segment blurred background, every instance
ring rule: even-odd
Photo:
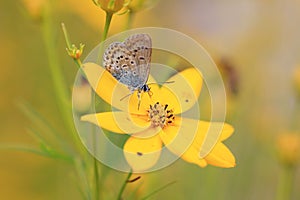
[[[176,183],[159,192],[150,199],[189,199],[285,199],[282,194],[287,193],[289,199],[300,199],[300,171],[299,167],[300,135],[300,98],[300,78],[299,74],[300,64],[300,1],[296,0],[232,0],[226,1],[192,0],[188,1],[168,0],[159,0],[154,5],[135,14],[131,26],[134,28],[148,26],[163,27],[177,30],[188,35],[198,41],[211,55],[222,73],[227,90],[228,98],[227,122],[235,127],[235,134],[225,142],[236,157],[237,167],[230,169],[224,169],[209,166],[203,169],[180,160],[167,168],[153,173],[142,175],[142,186],[137,195],[145,196],[163,184],[176,180]],[[26,200],[39,199],[83,199],[79,191],[74,166],[63,161],[4,147],[19,144],[38,148],[38,144],[28,133],[27,129],[36,126],[23,113],[18,105],[28,104],[44,117],[56,129],[63,131],[64,127],[54,97],[54,91],[47,53],[43,36],[43,24],[40,7],[46,0],[29,0],[5,1],[1,0],[0,5],[0,53],[2,64],[0,76],[0,85],[2,94],[0,100],[1,119],[0,132],[0,199]],[[75,44],[84,43],[83,59],[100,41],[105,19],[104,11],[93,4],[92,0],[62,0],[52,4],[55,44],[57,59],[64,75],[65,85],[70,92],[78,68],[66,52],[66,46],[60,24],[64,22],[68,29],[71,39]],[[109,171],[109,177],[105,182],[109,199],[114,199],[126,175],[115,171]],[[125,30],[128,15],[114,15],[109,35]]]

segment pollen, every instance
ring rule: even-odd
[[[152,126],[156,127],[159,126],[162,128],[173,123],[175,119],[175,116],[172,109],[169,110],[168,108],[168,104],[164,104],[164,105],[158,102],[153,105],[150,105],[150,110],[149,108],[148,113],[149,121],[151,121]]]

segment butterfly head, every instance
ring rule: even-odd
[[[142,91],[145,92],[149,92],[151,88],[146,84],[144,84],[141,88]]]

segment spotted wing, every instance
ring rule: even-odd
[[[110,45],[105,51],[104,55],[103,56],[103,64],[106,69],[120,82],[126,85],[130,88],[134,88],[133,77],[135,66],[136,65],[134,61],[135,60],[131,53],[126,47],[124,43],[119,42],[115,42]]]
[[[103,58],[103,64],[106,69],[120,82],[128,86],[131,91],[137,90],[137,89],[142,87],[146,82],[148,78],[150,69],[151,49],[151,39],[148,35],[144,34],[135,34],[126,39],[124,43],[118,42],[112,43],[105,51]]]
[[[150,70],[150,66],[152,50],[152,44],[151,37],[147,34],[135,34],[130,36],[124,41],[125,47],[129,50],[131,54],[135,59],[136,65],[136,69],[133,71],[136,71],[137,75],[139,78],[139,83],[138,87],[141,88],[147,81],[149,74]]]

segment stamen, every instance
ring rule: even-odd
[[[154,106],[150,105],[150,110],[149,108],[148,113],[149,121],[151,121],[152,126],[156,127],[159,126],[162,128],[165,127],[165,126],[173,123],[175,119],[175,117],[173,113],[173,110],[167,110],[168,106],[168,104],[163,105],[158,102],[157,102],[153,105]]]

